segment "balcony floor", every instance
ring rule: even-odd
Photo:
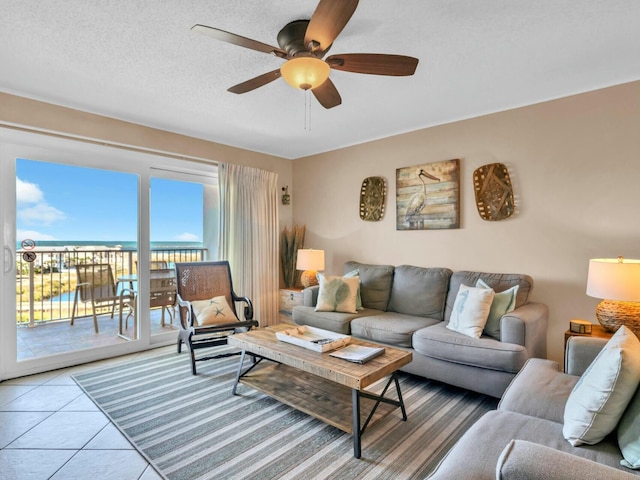
[[[118,344],[129,341],[118,335],[118,316],[117,311],[112,320],[109,314],[98,315],[98,321],[99,333],[95,334],[92,316],[76,318],[72,327],[69,319],[38,324],[34,327],[19,326],[17,330],[17,353],[18,361],[77,350]],[[178,320],[174,318],[172,326],[170,316],[165,313],[165,327],[161,326],[161,309],[151,309],[151,333],[155,334],[174,331],[178,330],[177,324]],[[133,338],[133,321],[129,317],[128,328],[124,333],[128,338]]]

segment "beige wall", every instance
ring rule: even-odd
[[[392,137],[294,161],[292,202],[294,223],[307,225],[305,247],[326,249],[327,272],[341,273],[343,262],[350,259],[367,262],[530,274],[535,280],[533,300],[544,302],[550,306],[550,324],[548,334],[548,357],[561,362],[563,349],[563,335],[571,318],[583,318],[595,321],[593,311],[599,300],[585,296],[585,285],[589,258],[622,256],[640,259],[640,81],[628,84]],[[397,168],[445,160],[459,157],[461,168],[461,228],[456,230],[395,231],[395,174]],[[477,213],[471,175],[478,166],[501,161],[508,166],[515,191],[517,210],[512,218],[498,222],[483,221]],[[388,183],[386,214],[381,222],[361,222],[358,211],[359,191],[362,180],[369,176],[384,176]]]
[[[292,164],[290,160],[233,147],[135,124],[59,106],[33,100],[0,92],[0,125],[25,127],[39,131],[60,133],[69,136],[103,141],[119,145],[133,146],[143,149],[199,158],[208,159],[214,162],[222,162],[252,166],[277,173],[279,189],[286,185],[292,186]],[[280,205],[279,213],[281,225],[290,225],[292,216],[292,207]]]

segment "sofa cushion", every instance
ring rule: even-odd
[[[385,311],[388,304],[394,272],[394,267],[390,265],[376,265],[364,264],[353,261],[349,261],[344,263],[344,273],[348,273],[354,270],[358,270],[360,278],[360,289],[362,302],[362,306],[366,309],[373,309]]]
[[[332,311],[348,313],[357,313],[356,304],[356,299],[359,283],[358,277],[344,277],[329,275],[318,273],[317,276],[319,283],[319,290],[316,311]]]
[[[445,321],[449,321],[454,302],[458,291],[461,284],[470,285],[475,285],[480,278],[496,292],[501,292],[519,284],[515,308],[522,306],[528,302],[528,297],[533,287],[533,280],[529,275],[513,274],[504,274],[464,271],[460,271],[452,273],[445,308]]]
[[[597,443],[614,430],[640,383],[640,342],[634,333],[623,325],[610,339],[576,384],[566,403],[564,418],[564,436],[574,446]]]
[[[506,410],[562,423],[564,416],[564,410],[566,401],[579,378],[578,376],[570,375],[560,372],[558,363],[550,360],[535,358],[530,358],[505,391],[498,406],[498,410]]]
[[[357,337],[400,347],[411,347],[413,333],[417,330],[441,322],[436,319],[421,317],[390,312],[385,312],[374,316],[359,317],[351,322],[351,334]]]
[[[528,357],[525,347],[515,344],[501,342],[490,337],[485,336],[478,339],[469,337],[460,333],[449,330],[443,322],[415,331],[412,341],[413,348],[419,353],[428,357],[450,362],[513,373],[517,373],[521,369]]]
[[[486,414],[469,429],[446,456],[430,479],[435,480],[472,478],[476,480],[494,480],[496,476],[496,468],[502,451],[511,440],[524,440],[543,445],[622,470],[619,463],[622,457],[618,448],[614,441],[603,441],[597,445],[574,447],[564,440],[562,433],[562,424],[509,411],[491,411]],[[470,471],[474,472],[471,478]]]
[[[500,340],[501,338],[501,320],[502,316],[514,310],[516,301],[517,293],[519,289],[519,285],[516,285],[508,289],[500,292],[496,292],[494,297],[486,324],[483,331],[484,334]],[[492,288],[480,278],[476,283],[476,287],[485,288]]]
[[[292,313],[292,317],[294,322],[299,325],[306,325],[348,335],[352,333],[350,325],[353,319],[363,316],[370,316],[384,313],[377,310],[365,309],[355,313],[327,312],[319,312],[315,311],[315,307],[303,306],[295,306]]]
[[[461,284],[454,305],[450,320],[446,328],[474,338],[480,338],[486,324],[495,293],[493,290],[485,288],[476,288]]]
[[[405,265],[395,267],[389,302],[387,309],[389,311],[410,315],[432,318],[442,321],[444,317],[444,309],[449,282],[452,271],[445,268],[427,268]]]

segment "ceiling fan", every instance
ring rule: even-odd
[[[332,55],[322,60],[334,41],[349,21],[358,5],[358,0],[320,0],[310,20],[297,20],[289,23],[276,35],[279,48],[251,39],[215,28],[198,24],[194,25],[191,30],[225,42],[273,55],[286,61],[280,68],[263,74],[229,88],[229,92],[240,94],[254,90],[282,77],[292,86],[304,90],[310,90],[321,105],[328,109],[341,104],[341,98],[335,86],[329,77],[331,69],[357,73],[393,76],[413,76],[419,59],[401,55],[358,53]]]

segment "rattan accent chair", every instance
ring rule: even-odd
[[[78,311],[78,301],[85,303],[90,302],[94,325],[95,332],[99,333],[96,310],[100,308],[111,307],[111,318],[113,318],[117,302],[119,302],[120,308],[120,322],[122,319],[122,311],[124,307],[133,305],[133,300],[135,293],[127,289],[118,292],[112,269],[110,264],[84,264],[75,266],[77,277],[77,283],[75,291],[73,307],[71,316],[70,325],[73,325]]]
[[[177,295],[180,325],[177,347],[180,354],[183,342],[188,348],[191,357],[192,373],[196,375],[196,362],[239,354],[241,352],[224,353],[196,358],[195,350],[203,348],[226,345],[228,336],[237,333],[249,330],[258,326],[258,321],[253,320],[253,306],[251,301],[247,296],[237,296],[233,289],[230,267],[228,261],[218,261],[214,262],[192,262],[175,264],[177,284]],[[209,301],[213,304],[215,298],[224,296],[227,305],[234,314],[217,323],[215,315],[205,320],[207,324],[202,324],[203,318],[198,319],[194,310],[199,310],[198,306]],[[236,302],[244,304],[243,319],[238,319],[236,308]]]

